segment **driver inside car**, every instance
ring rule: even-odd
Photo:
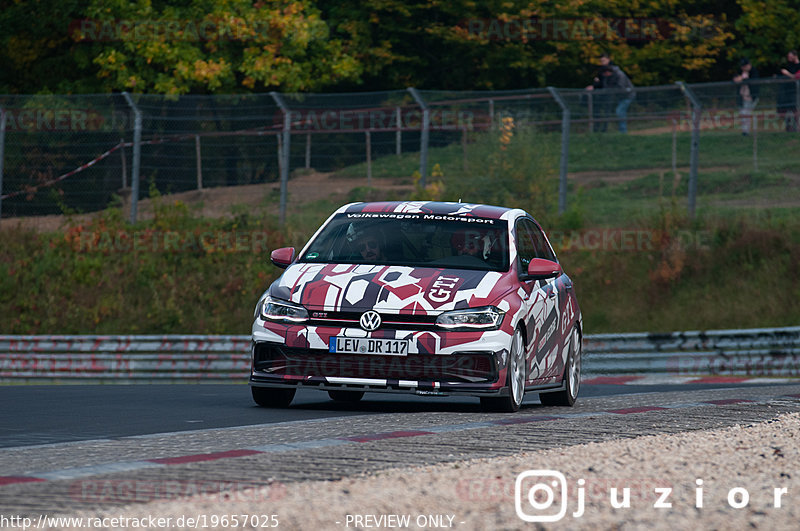
[[[467,255],[482,259],[487,257],[491,244],[488,234],[482,236],[481,232],[473,230],[461,230],[453,234],[451,241],[451,246],[454,256],[461,256]]]

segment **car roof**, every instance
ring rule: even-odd
[[[513,219],[521,215],[527,215],[523,210],[503,207],[470,203],[449,202],[413,201],[388,201],[386,202],[352,203],[340,208],[336,213],[365,213],[370,212],[420,214],[477,217],[493,219]]]

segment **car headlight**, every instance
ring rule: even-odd
[[[299,323],[307,321],[309,317],[308,312],[303,306],[286,301],[274,299],[267,295],[261,302],[259,306],[259,312],[262,319],[280,322]]]
[[[480,329],[484,330],[493,329],[497,329],[500,325],[504,316],[504,312],[493,306],[461,310],[457,310],[445,312],[438,316],[436,322],[437,326],[447,329],[469,329],[467,330]]]

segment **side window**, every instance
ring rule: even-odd
[[[536,258],[542,258],[556,262],[556,258],[542,231],[533,223],[527,220],[525,220],[528,227],[531,232],[535,247],[536,247]]]
[[[517,221],[516,230],[516,242],[520,274],[525,274],[531,260],[537,256],[536,247],[529,228],[530,222],[525,219]]]

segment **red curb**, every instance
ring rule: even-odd
[[[618,376],[614,377],[610,376],[606,376],[602,377],[597,377],[586,380],[581,381],[582,384],[597,385],[609,384],[612,385],[621,385],[644,378],[643,376]]]
[[[17,476],[0,476],[0,485],[6,485],[19,483],[42,482],[47,481],[44,479],[31,477]]]
[[[394,432],[388,432],[371,435],[348,437],[344,437],[339,439],[357,442],[366,442],[389,439],[407,437],[411,437],[423,435],[433,435],[433,432],[419,431],[396,431]]]
[[[256,450],[233,450],[229,451],[204,454],[199,454],[184,456],[168,458],[149,459],[148,462],[170,465],[209,461],[253,455],[264,453]]]
[[[503,426],[508,425],[525,424],[529,423],[557,420],[561,420],[565,417],[549,416],[536,416],[534,417],[525,417],[517,419],[512,418],[493,421],[493,424]]]
[[[710,377],[705,377],[688,381],[686,382],[687,384],[708,383],[737,383],[751,379],[747,377],[725,376],[708,376]]]
[[[722,400],[717,400],[703,401],[702,403],[712,404],[717,405],[724,405],[742,403],[747,403],[752,402],[751,400],[741,399],[720,399]]]
[[[609,413],[622,414],[629,414],[646,412],[651,411],[655,411],[666,410],[669,408],[654,406],[649,407],[627,408],[623,409],[613,410],[606,411]]]

